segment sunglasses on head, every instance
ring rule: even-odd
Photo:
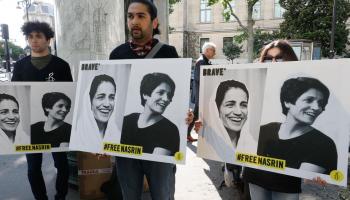
[[[282,56],[283,55],[278,55],[274,57],[272,56],[271,56],[268,55],[264,57],[264,62],[283,62],[284,60]]]

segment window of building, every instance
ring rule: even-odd
[[[253,9],[252,18],[256,20],[261,18],[261,0],[257,1],[253,7]]]
[[[223,37],[223,46],[224,48],[228,45],[233,43],[233,37]]]
[[[212,7],[208,6],[208,0],[200,0],[200,22],[204,23],[211,22],[211,8]]]
[[[231,6],[234,13],[236,14],[235,11],[236,13],[235,8],[235,0],[232,0],[230,3]],[[228,6],[225,10],[224,8],[224,13],[229,12],[230,14],[230,9]],[[231,14],[229,20],[230,21],[234,21],[235,19]],[[224,17],[223,19],[225,21],[226,21]]]
[[[49,10],[48,6],[46,6],[42,5],[41,7],[42,13],[49,14]]]
[[[279,4],[279,0],[275,0],[274,5],[274,17],[277,18],[282,18],[283,16],[284,11],[285,13],[285,9],[281,7],[280,2]]]
[[[29,8],[28,7],[28,12],[33,13],[36,11],[36,6],[32,4],[31,4]]]
[[[209,38],[200,38],[200,48],[199,52],[202,53],[202,48],[205,42],[209,42]]]

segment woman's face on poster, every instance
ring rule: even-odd
[[[145,94],[143,96],[145,100],[145,107],[147,107],[154,113],[162,114],[165,110],[172,100],[171,95],[171,88],[168,84],[163,82],[159,85],[152,91],[151,96],[149,96]]]
[[[107,123],[114,109],[115,96],[115,92],[116,90],[112,83],[104,81],[99,85],[93,98],[91,104],[91,108],[95,119],[100,122],[105,123]]]
[[[15,131],[20,121],[19,110],[18,106],[17,106],[16,102],[15,102],[11,100],[5,99],[0,102],[0,128],[4,131],[8,131],[12,132]]]
[[[286,107],[289,109],[287,115],[288,116],[289,115],[293,117],[297,122],[309,125],[313,124],[313,123],[319,115],[323,112],[322,103],[324,99],[324,95],[319,90],[312,88],[305,92],[298,98],[294,104],[285,102]]]
[[[69,107],[68,102],[62,99],[60,99],[51,107],[53,108],[46,108],[46,110],[48,113],[48,117],[52,118],[58,121],[63,121],[68,113],[69,113]]]
[[[243,126],[247,119],[248,109],[248,98],[246,93],[242,90],[242,89],[233,87],[226,91],[226,92],[223,100],[219,108],[219,116],[225,128],[232,131],[239,132],[240,132]]]

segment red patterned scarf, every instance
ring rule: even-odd
[[[134,42],[135,41],[130,40],[129,43],[131,50],[137,54],[139,56],[145,56],[151,51],[152,47],[153,39],[152,39],[149,41],[144,45],[139,45]]]

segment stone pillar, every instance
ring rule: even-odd
[[[70,65],[76,81],[79,62],[83,60],[108,59],[110,52],[117,46],[125,41],[124,18],[124,5],[123,1],[109,0],[81,0],[77,1],[67,0],[55,0],[56,10],[56,33],[57,55],[67,61]]]
[[[160,25],[160,29],[161,35],[156,37],[159,39],[159,40],[165,43],[168,43],[169,39],[168,35],[169,29],[169,9],[168,0],[164,1],[165,0],[155,0],[153,1],[157,8],[158,12],[158,18]]]

